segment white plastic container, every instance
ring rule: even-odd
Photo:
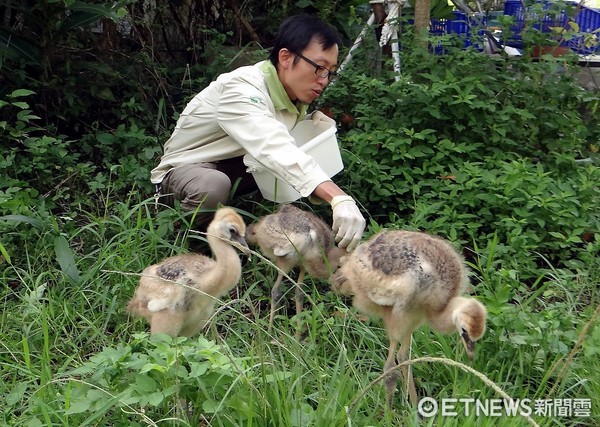
[[[343,169],[343,164],[336,137],[337,129],[335,125],[323,122],[314,125],[311,120],[304,120],[297,124],[290,133],[294,138],[298,147],[313,157],[328,176],[332,177]],[[264,198],[277,203],[289,202],[301,198],[301,194],[288,184],[279,176],[273,174],[267,170],[253,157],[247,154],[244,158],[244,162],[253,176]]]

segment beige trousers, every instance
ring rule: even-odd
[[[208,215],[212,216],[212,211],[220,204],[227,205],[231,199],[238,195],[250,193],[258,188],[251,174],[247,173],[241,157],[234,158],[212,163],[204,163],[188,164],[171,169],[164,178],[160,186],[161,202],[172,206],[175,199],[180,201],[180,206],[186,210],[195,210],[199,208],[211,210]]]

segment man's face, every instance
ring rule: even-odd
[[[278,75],[288,95],[292,101],[298,100],[305,103],[310,103],[316,99],[322,92],[329,82],[328,77],[320,77],[315,74],[315,66],[311,64],[306,60],[291,52],[286,49],[282,49],[279,58]],[[300,54],[310,61],[329,70],[334,71],[337,65],[338,49],[337,44],[326,50],[325,51],[319,42],[313,38],[306,48]]]

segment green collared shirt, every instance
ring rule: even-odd
[[[260,67],[265,74],[266,80],[266,84],[274,106],[278,110],[285,110],[299,115],[298,121],[303,120],[308,109],[308,105],[299,101],[295,103],[291,101],[278,77],[276,67],[267,59]]]

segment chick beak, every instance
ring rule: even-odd
[[[235,235],[237,236],[232,236],[233,240],[233,241],[238,244],[234,246],[238,247],[236,248],[246,255],[249,255],[250,253],[248,245],[246,241],[243,236]]]
[[[471,340],[466,330],[463,329],[461,336],[467,355],[472,362],[474,355],[475,342]]]

